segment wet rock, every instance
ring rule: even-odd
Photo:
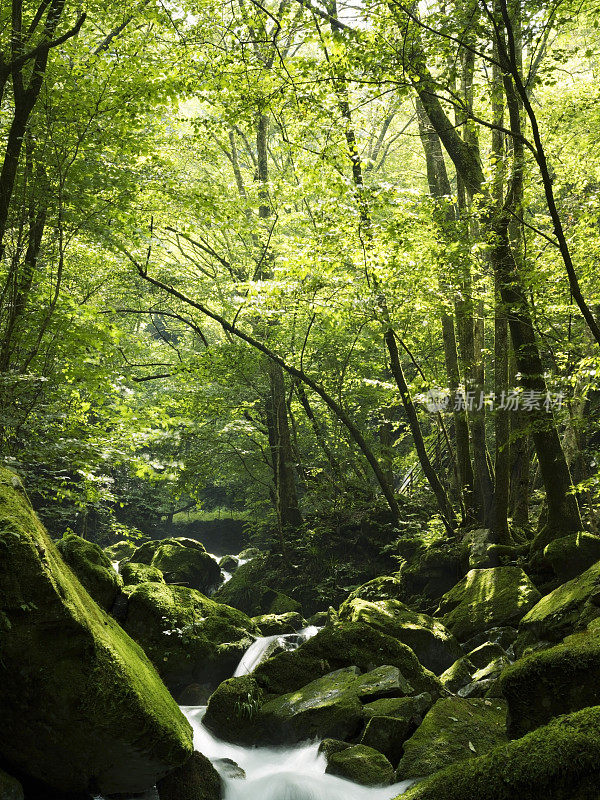
[[[167,583],[186,586],[204,593],[209,593],[221,583],[222,577],[219,565],[206,551],[200,543],[181,538],[164,540],[155,551],[150,565],[159,569]],[[194,542],[193,546],[188,542]]]
[[[361,738],[360,743],[376,750],[383,754],[393,766],[397,766],[402,755],[404,742],[413,735],[423,718],[415,716],[409,717],[372,716],[368,722]]]
[[[246,779],[246,772],[233,760],[228,758],[221,758],[213,761],[213,765],[221,775],[229,779]]]
[[[221,800],[224,793],[223,783],[221,777],[209,759],[195,751],[185,764],[175,770],[158,782],[157,789],[160,800]]]
[[[382,753],[362,744],[358,744],[332,754],[328,760],[326,772],[366,786],[385,786],[394,782],[394,771],[392,766]]]
[[[496,627],[475,635],[462,644],[462,648],[464,653],[469,653],[482,645],[491,644],[498,644],[504,651],[510,655],[510,650],[518,635],[518,630],[510,626],[503,627]]]
[[[135,551],[135,546],[130,540],[121,540],[109,546],[104,548],[104,552],[111,562],[119,562],[124,559],[129,557]]]
[[[237,570],[239,565],[239,561],[238,557],[231,555],[225,555],[220,559],[218,563],[220,568],[228,573],[233,574]]]
[[[262,635],[266,636],[284,634],[292,634],[306,626],[306,622],[299,612],[289,612],[278,615],[274,614],[262,615],[251,618],[259,629]]]

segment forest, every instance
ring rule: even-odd
[[[0,800],[600,800],[600,3],[596,0],[106,0],[0,0]]]

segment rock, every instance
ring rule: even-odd
[[[65,533],[62,538],[56,544],[57,548],[64,560],[73,571],[81,583],[93,599],[107,611],[111,609],[122,586],[122,580],[115,570],[109,558],[97,544],[88,541],[72,533]]]
[[[544,561],[551,566],[554,572],[561,581],[567,581],[579,575],[600,560],[600,537],[583,532],[579,532],[553,541],[544,548],[543,555]]]
[[[596,707],[562,717],[518,740],[499,746],[482,756],[458,763],[420,783],[401,796],[401,800],[520,800],[595,800],[598,796],[598,785],[600,781],[600,708]]]
[[[290,612],[302,613],[302,608],[300,604],[283,593],[255,581],[253,577],[254,561],[240,566],[232,578],[217,591],[214,596],[218,601],[232,606],[239,609],[252,616],[272,614],[280,615]]]
[[[413,595],[418,595],[431,600],[436,601],[452,588],[464,574],[461,563],[460,547],[454,543],[434,544],[416,557],[403,564],[400,573],[400,578],[408,596]]]
[[[484,528],[479,528],[467,532],[462,540],[462,544],[464,551],[464,559],[467,564],[469,569],[478,568],[487,568],[493,566],[492,559],[490,558],[489,549],[494,543],[494,535],[490,529]]]
[[[384,600],[373,602],[357,599],[345,602],[340,608],[340,622],[363,622],[409,646],[422,664],[436,674],[440,674],[462,655],[462,650],[457,640],[440,622],[427,615],[412,611],[397,600]]]
[[[206,684],[192,683],[185,687],[177,698],[178,704],[186,706],[200,706],[207,705],[209,699],[212,692],[212,688],[211,684]]]
[[[379,716],[392,717],[401,719],[422,718],[432,706],[434,702],[433,697],[428,693],[422,693],[422,694],[410,697],[398,698],[386,698],[373,701],[364,705],[365,719],[368,720],[375,716]]]
[[[233,672],[258,629],[247,616],[238,610],[218,603],[193,589],[155,582],[149,582],[126,587],[129,600],[123,627],[144,649],[167,685],[176,696],[191,683],[207,684],[212,688]]]
[[[518,635],[518,631],[515,627],[505,626],[503,627],[496,627],[484,632],[475,635],[462,644],[463,652],[468,654],[481,645],[492,644],[498,644],[504,651],[510,655],[512,646]]]
[[[248,562],[261,555],[262,553],[258,548],[250,547],[245,549],[238,554],[238,559],[241,561]]]
[[[488,643],[474,649],[467,655],[456,661],[440,678],[444,688],[462,697],[485,697],[495,681],[510,662],[505,652],[499,645]]]
[[[600,634],[596,632],[569,636],[563,644],[525,656],[503,672],[500,682],[502,693],[508,703],[509,714],[508,731],[511,738],[519,737],[547,723],[554,717],[590,706],[600,705]]]
[[[136,563],[140,563],[150,565],[155,552],[164,540],[149,540],[137,546],[134,551],[130,555],[128,559]]]
[[[441,683],[445,689],[455,694],[461,689],[472,682],[472,677],[476,670],[475,666],[470,662],[465,655],[459,659],[440,676]]]
[[[513,566],[505,566],[485,569],[473,569],[452,589],[443,596],[436,614],[451,633],[462,641],[490,628],[501,626],[512,625],[520,620],[540,600],[541,595],[521,568]]]
[[[308,618],[308,624],[313,625],[317,627],[323,627],[329,623],[329,611],[319,611],[314,614]]]
[[[37,519],[23,490],[14,488],[15,475],[0,468],[0,617],[5,621],[0,636],[0,702],[3,731],[10,735],[0,736],[0,757],[5,766],[63,792],[86,792],[91,783],[104,794],[142,792],[185,761],[192,752],[192,730],[140,647],[94,602],[64,562],[50,538]]]
[[[456,762],[477,757],[508,740],[505,729],[506,719],[506,703],[502,701],[451,697],[438,700],[425,717],[422,723],[413,736],[404,743],[404,754],[399,764],[396,777],[400,780],[427,776]],[[479,797],[475,791],[474,797]]]
[[[104,548],[104,552],[111,562],[120,561],[131,556],[135,549],[135,545],[129,540],[121,540],[109,546]]]
[[[232,574],[237,570],[239,565],[239,561],[237,557],[232,555],[224,555],[218,562],[220,569]]]
[[[24,796],[23,789],[19,781],[0,769],[0,800],[24,800]]]
[[[351,746],[349,743],[331,738],[326,738],[321,741],[318,752],[324,755],[327,761],[334,753],[343,751]]]
[[[193,540],[183,540],[182,539],[171,539],[162,541],[153,555],[151,565],[159,569],[167,583],[185,586],[208,594],[221,583],[222,577],[219,565],[206,551],[200,543]],[[194,542],[193,546],[189,546],[188,542]]]
[[[213,765],[220,775],[229,779],[246,779],[246,772],[234,761],[228,758],[221,758],[213,760]]]
[[[376,750],[383,754],[393,766],[397,766],[402,755],[404,742],[413,735],[422,720],[420,717],[402,717],[372,716],[368,722],[361,738],[360,743]]]
[[[264,689],[272,694],[278,695],[292,691],[305,685],[308,677],[319,677],[338,669],[349,666],[357,666],[364,672],[383,665],[396,666],[414,689],[414,694],[428,692],[437,696],[442,688],[439,680],[421,665],[411,648],[382,632],[363,622],[341,624],[324,628],[316,635],[304,643],[295,651],[283,653],[260,664],[253,674]]]
[[[387,786],[394,782],[394,769],[386,757],[381,753],[363,744],[358,744],[332,754],[328,760],[326,772],[332,774],[361,785],[370,786]]]
[[[265,636],[294,633],[306,626],[306,622],[299,612],[288,612],[280,615],[273,614],[263,615],[253,617],[252,620],[260,630],[261,635]]]
[[[508,656],[501,646],[492,642],[488,642],[479,646],[468,652],[467,658],[474,666],[478,670],[484,669],[493,662],[499,659],[504,659]]]
[[[152,582],[165,583],[162,573],[158,568],[148,565],[129,561],[123,564],[120,570],[120,574],[124,585],[128,586],[148,582]]]
[[[590,621],[600,616],[600,560],[579,576],[563,584],[541,599],[521,620],[520,629],[534,635],[537,639],[558,642],[570,633],[584,630]]]
[[[265,694],[253,676],[248,675],[228,679],[222,682],[210,697],[205,715],[203,719],[203,724],[218,736],[236,744],[254,745],[261,740],[261,731],[258,719],[261,706],[265,698]]]
[[[400,600],[405,599],[406,592],[401,579],[397,576],[383,576],[372,579],[351,592],[347,599],[349,601],[360,599],[373,602],[381,600]]]
[[[160,800],[221,800],[224,793],[222,779],[210,760],[198,752],[194,752],[192,756],[182,765],[157,783],[157,789]]]

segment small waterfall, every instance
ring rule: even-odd
[[[260,663],[268,658],[276,647],[280,647],[286,650],[294,650],[317,633],[321,629],[315,626],[309,626],[295,633],[291,634],[279,634],[268,636],[258,637],[248,649],[242,658],[234,673],[234,677],[238,677],[251,673]]]
[[[118,561],[111,561],[112,565],[117,574],[119,574],[119,568],[120,562]]]

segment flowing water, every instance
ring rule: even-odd
[[[234,673],[234,677],[242,676],[250,673],[264,660],[269,657],[275,648],[280,648],[288,650],[293,650],[316,634],[321,629],[315,626],[309,626],[293,634],[281,634],[262,637],[258,637],[245,653]]]

